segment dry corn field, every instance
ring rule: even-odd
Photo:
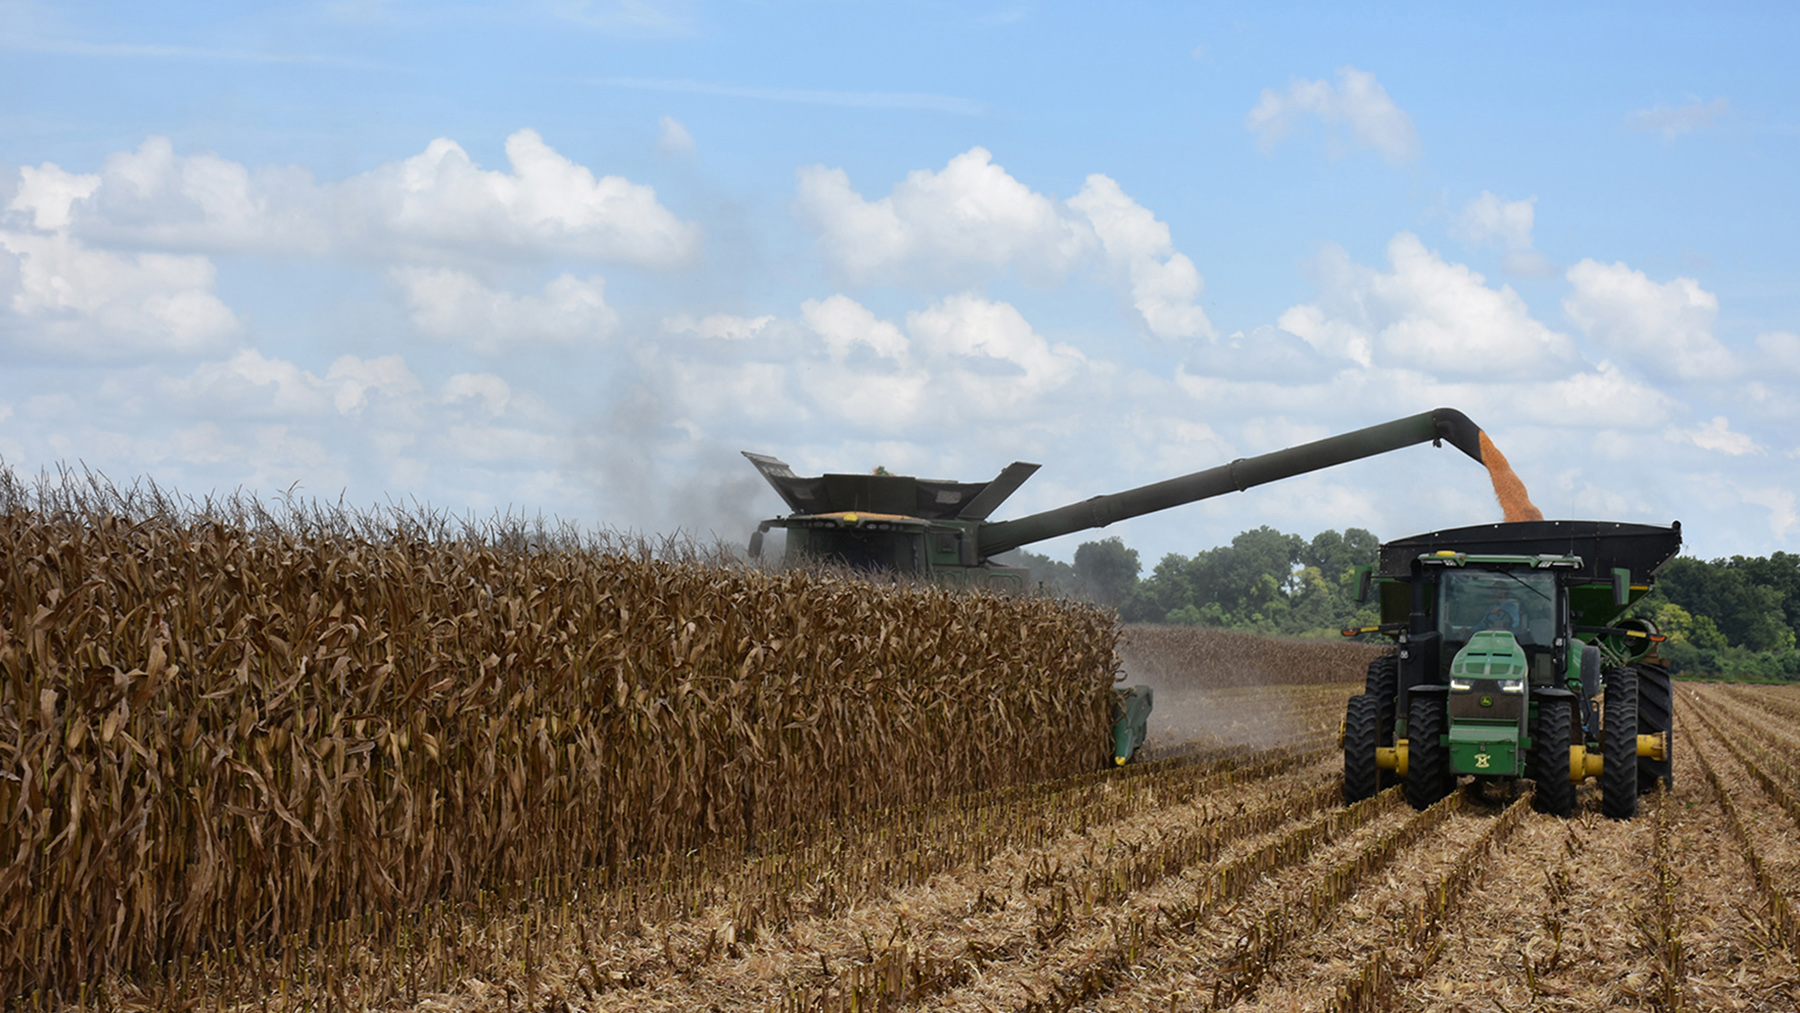
[[[1533,814],[1528,799],[1460,792],[1417,814],[1390,791],[1348,808],[1339,804],[1338,720],[1361,664],[1360,647],[1266,687],[1219,684],[1217,637],[1184,634],[1200,653],[1186,674],[1165,637],[1156,725],[1166,695],[1214,713],[1181,738],[1163,733],[1148,763],[1099,770],[1115,628],[1095,613],[1040,601],[975,598],[644,560],[260,525],[53,524],[12,512],[5,528],[1,801],[6,815],[0,922],[12,1006],[247,1010],[1712,1010],[1800,1008],[1800,691],[1678,683],[1676,785],[1629,824],[1605,820],[1589,787],[1572,821]],[[1320,644],[1250,644],[1273,658]],[[1156,635],[1127,630],[1127,656]]]

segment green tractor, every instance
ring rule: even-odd
[[[1343,725],[1344,799],[1349,804],[1399,781],[1411,806],[1424,809],[1449,794],[1466,775],[1480,782],[1532,779],[1536,809],[1566,818],[1575,811],[1577,785],[1597,776],[1604,814],[1620,820],[1637,815],[1639,795],[1672,782],[1672,691],[1668,670],[1656,657],[1661,637],[1648,620],[1618,618],[1651,589],[1651,577],[1680,550],[1680,528],[1593,521],[1532,521],[1451,529],[1388,542],[1381,547],[1378,572],[1361,571],[1359,585],[1378,589],[1381,623],[1344,634],[1386,634],[1396,641],[1395,650],[1369,664],[1364,692],[1349,698]]]

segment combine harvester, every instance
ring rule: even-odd
[[[988,521],[989,516],[1040,467],[1015,461],[988,483],[965,483],[880,474],[828,474],[818,477],[798,477],[786,463],[769,456],[745,453],[793,511],[789,516],[763,521],[750,539],[749,556],[760,558],[765,533],[775,528],[786,529],[786,561],[824,560],[856,568],[899,572],[953,586],[1008,591],[1024,591],[1028,571],[991,562],[996,555],[1030,544],[1426,442],[1441,446],[1446,441],[1478,462],[1492,465],[1495,476],[1512,474],[1480,429],[1459,410],[1439,409],[1153,484],[1006,521]],[[1143,743],[1153,699],[1149,686],[1117,689],[1113,750],[1114,763],[1125,764]],[[1395,738],[1376,736],[1392,752]]]
[[[1383,544],[1377,573],[1359,572],[1359,597],[1366,600],[1371,577],[1378,581],[1381,624],[1344,634],[1383,633],[1395,638],[1395,650],[1369,665],[1364,693],[1349,698],[1343,726],[1344,798],[1356,802],[1401,779],[1409,802],[1421,810],[1447,795],[1465,774],[1481,782],[1534,779],[1536,808],[1565,818],[1575,810],[1577,784],[1597,776],[1605,814],[1623,820],[1637,815],[1639,794],[1672,781],[1672,691],[1668,672],[1655,655],[1661,638],[1649,621],[1617,618],[1651,590],[1651,576],[1680,550],[1680,528],[1604,522],[1535,520],[1438,531]]]

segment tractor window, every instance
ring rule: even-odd
[[[1439,585],[1439,628],[1447,647],[1454,651],[1469,640],[1475,631],[1498,630],[1512,633],[1522,647],[1549,647],[1554,639],[1554,577],[1549,573],[1473,570],[1443,572]]]

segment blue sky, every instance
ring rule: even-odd
[[[781,506],[736,452],[773,452],[804,473],[888,469],[976,481],[1018,458],[1044,464],[1010,510],[1042,509],[1445,404],[1463,409],[1495,436],[1548,515],[1684,524],[1689,550],[1704,556],[1795,549],[1800,530],[1800,261],[1793,168],[1800,143],[1794,14],[1773,7],[1445,9],[883,4],[43,5],[0,0],[0,460],[26,473],[77,460],[119,478],[146,474],[185,491],[289,489],[363,504],[412,498],[457,512],[522,511],[645,531],[679,527],[738,539]],[[1209,547],[1260,523],[1302,533],[1361,525],[1385,537],[1499,518],[1481,471],[1452,453],[1422,448],[1112,527],[1146,558]],[[1084,535],[1044,546],[1065,559]]]

